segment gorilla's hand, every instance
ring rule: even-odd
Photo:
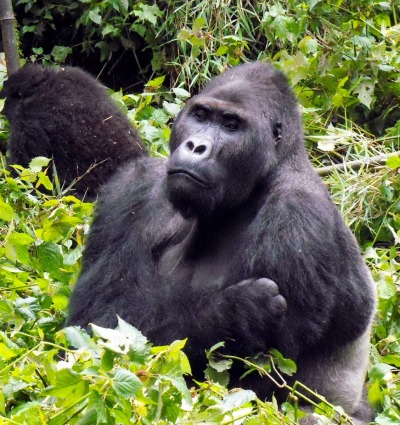
[[[232,353],[238,351],[242,355],[253,355],[257,352],[267,350],[272,342],[274,331],[286,312],[287,306],[286,300],[279,292],[278,285],[272,280],[265,278],[252,278],[241,281],[234,285],[228,287],[219,292],[218,307],[218,312],[216,312],[217,322],[213,324],[213,329],[217,324],[223,331],[224,336],[222,339],[227,342],[227,350]],[[232,345],[228,342],[231,341]]]
[[[248,310],[250,306],[252,311],[257,312],[258,318],[263,310],[267,320],[278,320],[283,315],[287,308],[287,304],[285,299],[281,294],[280,296],[278,285],[272,280],[265,278],[256,279],[252,277],[251,279],[247,279],[225,289],[224,294],[230,304],[234,305],[235,310],[242,310],[243,308],[245,314],[251,315],[251,311]]]

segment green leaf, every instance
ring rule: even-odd
[[[0,199],[0,220],[9,221],[10,221],[13,219],[14,215],[14,211],[12,207],[11,206]]]
[[[206,25],[206,20],[202,17],[198,17],[200,18],[196,18],[193,24],[193,32],[197,34],[200,33],[201,29]]]
[[[10,349],[6,344],[2,343],[0,343],[0,358],[6,361],[18,355],[18,352],[14,352],[16,351]]]
[[[256,399],[256,395],[253,391],[249,390],[242,390],[236,391],[224,396],[222,406],[224,412],[228,412],[240,407],[247,403]]]
[[[99,7],[96,7],[89,11],[88,18],[94,23],[98,25],[100,25],[102,21],[102,17],[99,12],[101,12],[100,11]]]
[[[215,369],[211,367],[207,367],[205,373],[207,380],[212,381],[210,382],[218,383],[223,386],[227,386],[229,384],[230,376],[228,371],[226,370],[219,372]]]
[[[67,58],[72,52],[73,51],[71,47],[63,46],[54,46],[52,50],[51,55],[56,63],[62,64],[65,63],[65,62]]]
[[[153,25],[157,25],[157,18],[163,16],[163,13],[156,4],[150,5],[143,4],[139,4],[139,9],[133,11],[134,15],[140,19],[143,22],[147,21]]]
[[[178,32],[177,39],[179,41],[188,41],[191,35],[191,32],[186,29],[183,29]]]
[[[54,243],[43,243],[37,247],[37,259],[42,270],[50,273],[53,277],[64,281],[65,277],[61,270],[60,270],[63,266],[63,258],[61,248],[60,246]]]
[[[352,37],[351,40],[356,46],[369,50],[372,48],[372,43],[370,39],[368,37],[355,35],[355,36]]]
[[[146,84],[146,87],[149,87],[156,88],[156,89],[161,87],[165,79],[165,76],[161,76],[161,77],[156,78],[150,81]]]
[[[382,363],[381,363],[374,364],[369,373],[369,376],[371,380],[381,380],[381,379],[385,380],[389,379],[392,375],[393,366],[391,366],[387,364]]]
[[[147,349],[148,340],[140,331],[133,326],[126,322],[118,316],[118,325],[115,330],[118,331],[124,336],[125,336],[128,342],[131,349],[137,351],[142,351]]]
[[[48,176],[43,172],[39,172],[38,175],[38,180],[35,186],[37,188],[41,186],[39,185],[43,185],[45,188],[46,189],[50,191],[53,189],[53,185]]]
[[[10,235],[7,239],[5,249],[6,257],[10,260],[14,262],[18,261],[25,265],[29,265],[30,261],[30,257],[29,250],[30,246],[34,240],[31,236],[25,233],[21,233],[15,232]]]
[[[79,420],[76,424],[77,425],[96,425],[106,423],[97,420],[98,415],[97,414],[97,409],[93,408],[88,409],[84,415]]]
[[[45,157],[34,157],[29,164],[29,169],[36,173],[40,172],[43,168],[47,166],[51,160]]]
[[[310,11],[312,11],[315,6],[322,1],[320,0],[307,0],[307,3],[309,7]]]
[[[89,336],[85,330],[78,327],[72,326],[64,329],[63,331],[69,344],[73,347],[77,349],[85,348],[86,347],[90,347],[91,343],[91,340]]]
[[[126,13],[128,10],[129,4],[128,0],[113,0],[112,3],[113,6],[115,10],[119,11],[122,13]]]
[[[170,116],[175,117],[178,115],[181,109],[181,106],[176,104],[177,103],[172,103],[165,101],[163,103],[163,107],[167,112]]]
[[[229,52],[229,47],[225,45],[221,45],[221,47],[220,45],[216,52],[216,56],[222,56]]]
[[[137,376],[131,372],[125,369],[118,369],[116,372],[114,377],[112,381],[112,386],[118,395],[127,398],[132,397],[138,394],[143,384]]]
[[[381,403],[383,402],[383,394],[380,387],[380,383],[378,379],[369,387],[368,394],[368,399],[372,405],[378,408],[381,407]]]
[[[189,92],[186,90],[182,88],[174,88],[172,89],[176,96],[180,98],[185,98],[185,99],[190,97],[191,96]]]
[[[358,86],[354,91],[354,93],[358,94],[358,97],[361,103],[365,105],[366,107],[370,109],[371,108],[371,104],[375,98],[374,96],[375,84],[375,83],[371,81],[366,80],[361,83]]]
[[[288,375],[291,376],[297,371],[297,367],[295,362],[289,359],[284,358],[282,354],[277,350],[276,349],[272,349],[268,352],[272,355],[275,365],[279,368],[279,370]]]
[[[47,423],[44,413],[39,402],[34,401],[32,402],[23,403],[18,406],[12,410],[10,416],[14,422],[12,423],[17,423],[33,425],[46,425]],[[8,424],[8,421],[4,422]]]
[[[398,155],[394,155],[390,157],[389,157],[386,162],[386,165],[391,168],[394,169],[400,168],[400,158]]]

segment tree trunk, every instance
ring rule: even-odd
[[[20,68],[15,24],[16,22],[14,16],[12,7],[11,0],[0,0],[0,20],[2,35],[3,44],[7,68],[8,76],[15,72]]]

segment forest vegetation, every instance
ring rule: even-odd
[[[13,4],[16,17],[21,63],[36,62],[50,66],[75,65],[87,70],[110,88],[110,94],[138,129],[152,156],[167,157],[171,124],[188,98],[198,92],[209,79],[229,67],[248,61],[270,61],[287,75],[301,105],[307,150],[314,166],[320,173],[338,209],[356,236],[377,287],[378,305],[371,343],[370,366],[367,379],[368,398],[376,413],[376,425],[398,425],[400,421],[400,162],[400,0],[335,0],[213,1],[198,0],[161,2],[124,0],[14,0]],[[51,159],[35,158],[27,169],[16,166],[17,176],[7,170],[5,154],[9,133],[9,122],[0,114],[0,375],[0,424],[40,425],[87,424],[293,424],[305,414],[298,409],[298,400],[313,395],[299,383],[282,407],[273,400],[258,400],[252,391],[226,389],[231,362],[245,362],[253,373],[260,373],[270,380],[270,370],[279,370],[284,385],[285,374],[292,374],[296,365],[272,349],[268,362],[217,356],[218,346],[210,348],[204,381],[188,387],[184,377],[191,369],[184,352],[185,341],[172,341],[170,346],[154,347],[140,332],[121,320],[116,330],[93,327],[93,337],[74,327],[64,328],[69,296],[79,273],[83,249],[89,231],[94,205],[78,199],[47,177]],[[351,423],[341,411],[320,398],[315,409],[321,416],[321,423]],[[7,78],[4,55],[0,59],[0,87]],[[43,195],[41,186],[51,192]]]

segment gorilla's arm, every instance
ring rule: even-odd
[[[86,327],[90,323],[113,328],[117,323],[115,315],[119,314],[137,327],[151,313],[148,307],[154,292],[158,292],[155,274],[154,258],[157,254],[157,250],[179,236],[180,231],[186,231],[181,216],[172,209],[166,201],[160,182],[165,172],[165,162],[150,158],[141,158],[129,163],[120,170],[103,189],[99,198],[85,251],[82,271],[71,298],[69,317],[69,324]],[[132,311],[139,312],[133,317],[129,317]]]
[[[369,273],[365,265],[353,236],[343,222],[334,206],[319,185],[315,185],[314,191],[299,190],[293,182],[294,190],[275,193],[268,201],[266,209],[262,212],[261,223],[252,235],[254,242],[247,254],[252,260],[254,268],[276,282],[287,302],[288,308],[275,330],[275,337],[272,341],[273,345],[295,358],[299,348],[305,350],[326,344],[343,345],[362,335],[369,326],[374,307],[374,292]]]

